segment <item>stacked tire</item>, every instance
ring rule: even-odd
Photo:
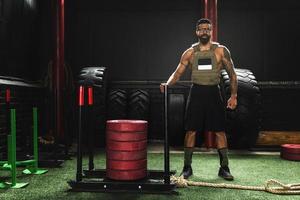
[[[121,119],[126,119],[127,115],[126,113],[127,109],[127,92],[124,90],[120,89],[116,89],[109,92],[108,99],[108,109],[107,118],[108,120]]]
[[[92,85],[93,89],[93,106],[91,110],[90,123],[86,126],[91,126],[92,133],[91,133],[95,138],[94,137],[95,144],[96,146],[103,147],[105,143],[105,135],[106,113],[106,104],[107,82],[107,68],[103,67],[84,67],[80,72],[78,78],[80,83],[88,82]]]
[[[118,89],[114,89],[116,90],[111,90],[108,97],[108,120],[124,119],[147,120],[148,120],[149,116],[150,101],[150,97],[149,93],[145,90],[138,89],[132,90],[128,92],[126,90]]]
[[[254,146],[258,137],[259,132],[261,123],[261,98],[260,91],[257,85],[257,82],[255,77],[251,71],[247,69],[236,69],[237,78],[238,82],[238,104],[236,110],[226,110],[226,130],[228,141],[230,147],[239,149],[242,148],[249,148]],[[230,80],[227,72],[223,70],[221,73],[221,82],[222,94],[224,101],[224,106],[227,106],[227,101],[230,97],[231,93],[230,84]]]
[[[150,100],[150,96],[148,92],[144,90],[138,89],[139,90],[134,90],[130,92],[128,102],[128,119],[144,120],[148,120],[149,114]]]
[[[168,131],[170,139],[170,145],[173,146],[183,146],[184,142],[185,131],[184,126],[185,103],[185,98],[184,94],[176,93],[170,93],[168,96]]]

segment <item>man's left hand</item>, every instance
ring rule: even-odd
[[[232,109],[230,110],[234,110],[236,108],[237,104],[237,97],[231,96],[228,100],[227,104],[227,108]]]

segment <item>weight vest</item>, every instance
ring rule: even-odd
[[[220,82],[220,71],[217,66],[217,60],[214,51],[219,45],[219,43],[212,43],[210,49],[206,51],[200,51],[200,43],[197,43],[192,45],[192,46],[194,50],[194,55],[193,59],[191,63],[192,67],[192,73],[191,78],[193,83],[201,85],[218,85]]]

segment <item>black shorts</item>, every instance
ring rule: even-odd
[[[225,131],[225,109],[220,90],[218,85],[211,86],[209,85],[201,85],[193,84],[190,89],[190,91],[187,102],[185,116],[185,129],[188,131],[197,131],[201,132],[206,131],[212,131],[216,132],[221,131]]]

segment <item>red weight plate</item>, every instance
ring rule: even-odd
[[[281,153],[281,158],[288,160],[296,161],[300,161],[300,154],[295,154],[285,153]]]
[[[143,179],[144,178],[147,176],[147,170],[145,169],[135,170],[129,171],[113,170],[107,169],[106,172],[107,179],[108,178],[115,180],[127,181]]]
[[[106,169],[119,170],[134,170],[143,169],[147,169],[147,160],[145,159],[142,160],[128,161],[110,160],[107,160],[106,163]]]
[[[136,142],[122,142],[107,140],[106,146],[107,150],[125,151],[136,151],[143,150],[147,148],[147,140],[144,140]]]
[[[110,140],[119,141],[138,141],[147,139],[147,135],[145,131],[143,132],[122,132],[112,131],[108,130],[106,133],[106,138]]]
[[[143,149],[145,150],[137,151],[115,151],[107,150],[106,154],[106,158],[112,160],[128,160],[126,161],[134,160],[138,160],[145,159],[147,156],[147,149]]]
[[[300,154],[300,144],[284,144],[282,145],[281,146],[281,151],[287,153],[296,154]]]
[[[123,132],[128,132],[137,131],[137,132],[141,131],[145,131],[147,130],[148,122],[143,120],[108,120],[106,123],[106,129],[109,130]]]

